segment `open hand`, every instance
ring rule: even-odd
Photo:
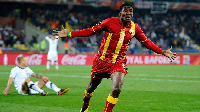
[[[67,37],[68,36],[68,32],[67,29],[64,28],[62,24],[61,31],[52,30],[54,31],[53,32],[52,34],[56,36],[63,37]]]
[[[7,87],[4,91],[3,93],[6,95],[9,93],[10,89],[10,88]]]
[[[172,46],[167,50],[162,52],[162,56],[163,55],[169,58],[171,62],[176,58],[177,53],[175,53],[171,52]]]

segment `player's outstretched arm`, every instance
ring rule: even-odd
[[[30,76],[35,77],[39,79],[41,79],[45,82],[48,82],[49,81],[48,77],[35,73],[34,73]]]
[[[62,24],[61,31],[59,31],[53,30],[53,33],[52,34],[56,36],[63,37],[68,37],[68,33],[67,28],[66,30]]]
[[[166,51],[162,51],[162,55],[163,55],[169,58],[171,62],[176,58],[177,53],[175,53],[171,52],[172,46],[167,50]]]
[[[11,85],[12,85],[12,80],[13,82],[14,77],[9,77],[8,81],[7,86],[3,92],[6,96],[8,93],[9,93]]]

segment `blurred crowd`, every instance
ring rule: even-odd
[[[64,25],[68,30],[69,31],[77,30],[91,27],[96,24],[109,17],[116,16],[117,16],[117,12],[116,14],[115,11],[108,8],[109,10],[104,10],[106,9],[102,8],[103,10],[100,11],[96,9],[92,11],[87,10],[83,10],[79,7],[81,9],[73,10],[54,10],[50,9],[46,10],[40,9],[34,9],[28,8],[26,12],[24,14],[23,12],[22,18],[26,20],[28,22],[33,24],[43,31],[48,33],[51,34],[53,29],[56,30],[60,29],[61,25]],[[66,42],[67,47],[68,50],[73,49],[75,49],[79,51],[97,51],[99,46],[100,46],[101,40],[103,36],[103,33],[100,33],[102,34],[92,36],[92,38],[86,38],[88,37],[82,38],[83,37],[73,38],[63,38],[62,41]],[[106,13],[104,12],[107,11]]]
[[[135,13],[134,16],[134,22],[138,23],[145,33],[148,38],[154,42],[160,47],[164,49],[167,49],[168,46],[172,46],[178,49],[196,49],[198,43],[199,46],[200,44],[200,16],[196,14],[198,13],[193,14],[190,12],[178,12],[172,11],[169,13],[165,14],[155,15],[147,13],[143,14],[139,13]],[[140,44],[135,44],[138,45]]]
[[[198,2],[200,1],[198,0],[165,0],[163,1],[172,2],[195,2],[193,3]],[[142,0],[145,1],[162,1],[160,0]],[[139,0],[134,0],[137,1],[141,1]]]
[[[133,21],[139,25],[149,39],[153,41],[156,44],[163,49],[167,49],[167,47],[172,46],[177,49],[196,49],[199,44],[200,46],[200,20],[199,11],[194,12],[192,11],[182,11],[170,10],[165,14],[151,14],[149,10],[134,9],[134,14]],[[50,9],[38,8],[28,8],[20,13],[20,17],[30,23],[36,26],[43,31],[51,34],[53,29],[60,30],[61,25],[63,25],[70,31],[82,29],[89,28],[105,19],[110,17],[114,17],[118,16],[119,12],[118,10],[114,10],[110,8],[105,7],[97,8],[91,7],[77,6],[70,10],[63,8],[58,8],[60,9],[54,8]],[[77,38],[64,38],[61,40],[67,43],[67,50],[73,49],[77,49],[81,51],[97,51],[100,45],[104,33],[100,33],[100,34],[92,36],[91,38],[86,37],[84,38],[79,37]],[[16,33],[11,30],[7,30],[9,29],[0,27],[0,31],[1,35],[0,40],[2,40],[2,36],[5,44],[8,42],[15,43],[19,42],[24,44],[24,32],[20,32]],[[132,51],[134,54],[134,50],[143,48],[139,42],[134,39],[133,38],[127,51]]]
[[[189,11],[184,13],[176,11],[171,11],[166,14],[151,14],[147,11],[139,10],[134,11],[134,16],[133,21],[139,24],[142,29],[148,38],[154,42],[160,47],[167,50],[167,47],[172,46],[178,49],[196,49],[196,44],[200,45],[200,16],[196,14],[191,14]],[[59,29],[61,25],[64,25],[69,31],[92,27],[94,25],[109,17],[118,16],[118,11],[114,11],[111,9],[106,10],[106,12],[101,10],[95,9],[96,11],[90,11],[94,9],[88,8],[85,10],[53,10],[31,9],[29,8],[25,17],[26,20],[37,26],[44,31],[51,33],[52,29]],[[81,47],[98,49],[100,43],[103,36],[103,32],[102,34],[96,35],[91,38],[84,38],[62,39],[69,43],[69,47],[81,48]],[[130,44],[129,50],[137,48],[142,48],[141,44],[133,39]]]
[[[7,25],[3,26],[0,25],[0,47],[14,47],[15,44],[23,44],[25,43],[24,39],[25,41],[25,35],[24,30],[18,31],[20,30],[15,30],[11,25]]]

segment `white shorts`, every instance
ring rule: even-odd
[[[30,93],[29,94],[38,94],[39,92],[32,89],[30,89]],[[24,94],[21,89],[22,87],[19,89],[18,88],[18,93],[22,95],[28,95],[28,94]],[[40,81],[35,82],[34,84],[38,86],[38,83]]]
[[[56,52],[48,52],[47,56],[47,60],[56,61],[58,60],[58,53]]]

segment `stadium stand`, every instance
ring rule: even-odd
[[[167,46],[173,46],[175,52],[200,52],[200,16],[199,18],[200,10],[175,10],[169,9],[167,13],[163,14],[151,14],[149,9],[142,9],[134,8],[134,19],[133,21],[139,24],[145,33],[147,37],[157,44],[157,45],[163,49],[167,49]],[[53,29],[59,29],[62,24],[69,30],[76,30],[91,27],[96,24],[109,17],[118,16],[118,11],[109,7],[99,7],[76,5],[71,9],[65,5],[45,4],[21,3],[16,3],[14,8],[6,14],[4,13],[5,16],[17,17],[35,26],[40,30],[47,33],[51,33]],[[97,51],[100,44],[103,33],[94,36],[91,38],[82,38],[62,39],[62,41],[68,43],[68,47],[69,53],[92,52]],[[25,34],[17,40],[16,36],[12,42],[8,38],[9,42],[5,39],[9,36],[5,36],[6,28],[0,27],[2,30],[0,31],[1,35],[1,40],[0,45],[6,47],[10,45],[15,50],[29,50],[31,47],[27,48],[24,44],[24,38],[33,38],[31,37],[25,37]],[[129,47],[128,52],[133,53],[141,54],[142,53],[153,53],[143,48],[143,46],[133,39],[130,43]],[[15,33],[11,33],[14,31],[10,31],[8,35],[15,35],[20,36],[22,32]],[[187,2],[187,0],[174,0],[172,1],[168,0],[164,0],[171,2]],[[2,2],[8,5],[13,6],[13,4],[6,2]],[[193,0],[189,2],[198,2],[198,0]],[[143,0],[146,1],[158,1],[156,0]],[[34,50],[40,50],[38,49],[34,47]]]

